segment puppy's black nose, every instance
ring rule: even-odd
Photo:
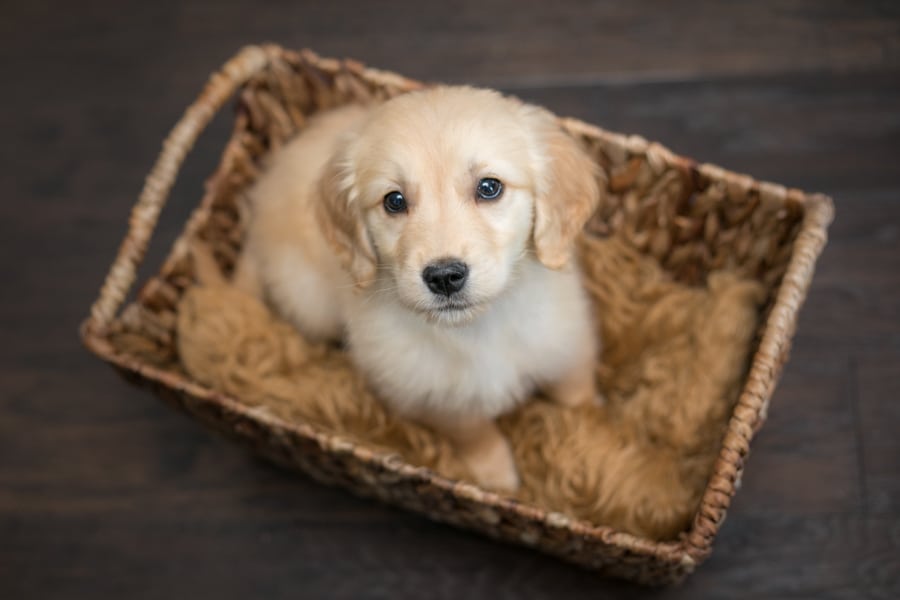
[[[427,286],[433,293],[448,296],[462,289],[466,282],[469,270],[466,264],[460,261],[453,259],[442,259],[429,264],[422,272],[422,277]]]

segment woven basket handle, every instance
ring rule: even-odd
[[[107,275],[97,300],[92,306],[88,326],[96,331],[101,331],[109,326],[135,280],[137,268],[143,259],[150,239],[182,163],[198,137],[221,107],[241,85],[269,64],[275,48],[260,46],[247,46],[224,64],[220,70],[212,75],[199,97],[185,112],[163,143],[163,147],[131,213],[128,231],[119,249],[118,254]]]

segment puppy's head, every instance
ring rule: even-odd
[[[365,125],[345,138],[322,178],[322,222],[328,238],[360,287],[378,280],[386,293],[393,293],[405,306],[440,324],[457,324],[470,320],[506,289],[515,278],[518,265],[532,252],[547,268],[560,269],[571,259],[574,239],[596,207],[599,195],[595,166],[548,112],[490,91],[446,86],[395,97],[375,110]]]

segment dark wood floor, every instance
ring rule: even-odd
[[[789,2],[515,2],[256,2],[236,0],[130,2],[41,0],[5,2],[0,9],[0,132],[0,465],[0,598],[423,598],[667,597],[676,598],[900,598],[900,8],[897,3],[801,0]],[[76,332],[123,234],[127,215],[164,135],[212,69],[244,43],[266,40],[364,60],[417,78],[493,85],[613,130],[638,133],[689,155],[768,179],[835,196],[838,216],[801,319],[795,348],[712,558],[681,588],[654,592],[610,581],[527,550],[508,547],[322,486],[266,465],[125,384],[79,346]],[[219,122],[187,165],[148,261],[154,265],[197,198],[226,133]]]

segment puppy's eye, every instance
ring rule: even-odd
[[[476,194],[480,200],[497,200],[502,194],[503,190],[503,186],[502,182],[495,178],[483,178],[478,183],[476,187]]]
[[[407,208],[407,203],[403,194],[398,191],[392,191],[385,195],[383,200],[383,204],[386,211],[393,214],[406,212]]]

